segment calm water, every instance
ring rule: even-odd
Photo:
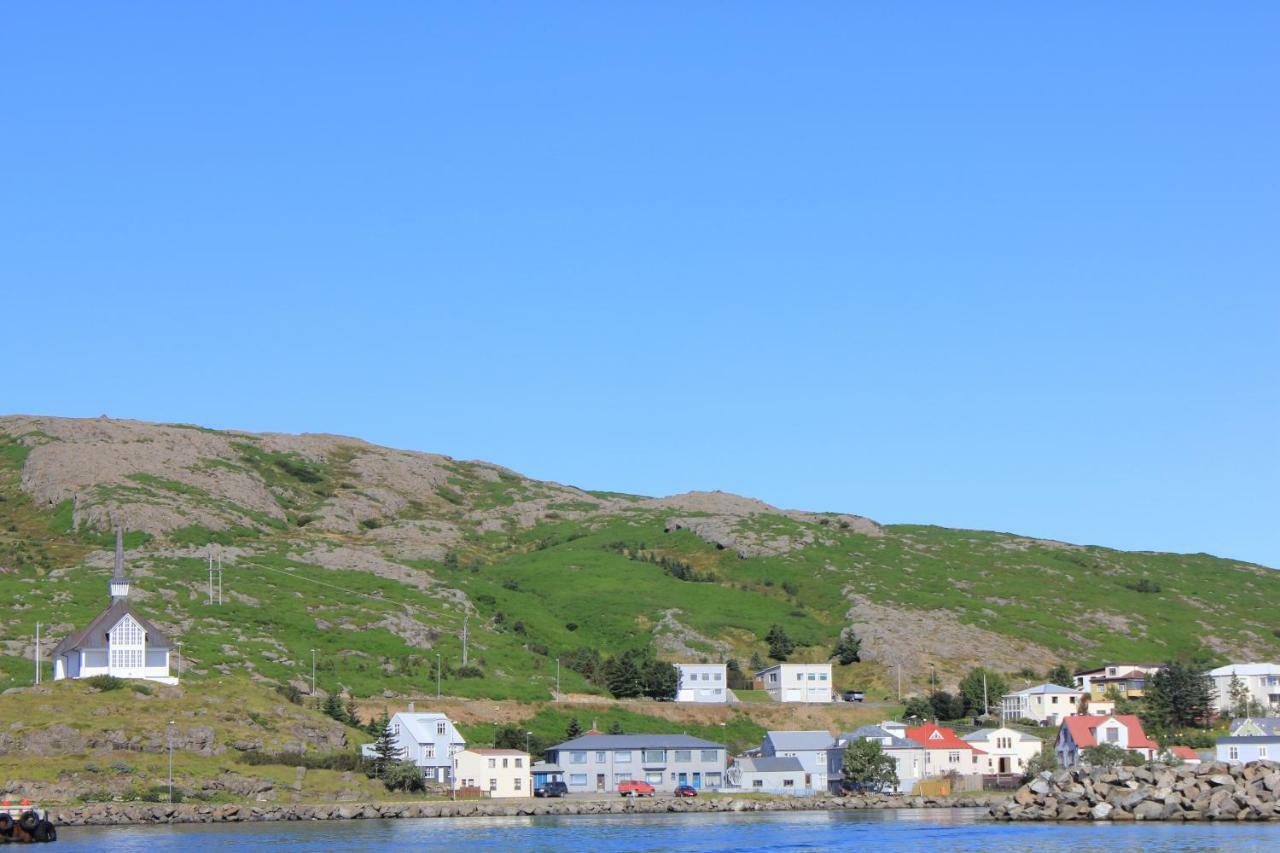
[[[269,848],[273,851],[328,851],[357,844],[369,851],[431,848],[488,853],[499,851],[736,851],[843,851],[859,849],[878,852],[1034,850],[1038,853],[1082,853],[1086,851],[1274,851],[1280,848],[1280,824],[995,824],[984,821],[981,810],[932,810],[928,811],[843,812],[487,818],[253,824],[175,827],[69,828],[61,831],[56,850],[174,851]]]

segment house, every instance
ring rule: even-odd
[[[453,779],[454,756],[466,749],[466,742],[446,715],[439,713],[417,713],[410,707],[409,711],[396,713],[390,720],[393,740],[402,751],[401,760],[411,762],[421,769],[425,780],[430,783],[451,784]],[[362,748],[362,756],[374,758],[373,744],[364,744]]]
[[[453,786],[455,790],[463,788],[479,788],[493,798],[526,798],[532,796],[532,787],[530,757],[526,752],[510,749],[473,748],[460,751],[453,755]]]
[[[755,675],[762,689],[766,690],[775,702],[828,703],[833,701],[832,667],[831,663],[780,663],[762,670]]]
[[[738,757],[726,772],[727,786],[745,792],[796,795],[808,795],[818,793],[805,782],[811,777],[797,758],[776,756]]]
[[[530,769],[532,778],[532,784],[535,789],[551,782],[564,782],[564,770],[557,765],[540,761],[532,765]]]
[[[675,667],[679,675],[679,685],[675,702],[724,703],[728,701],[727,674],[726,664],[692,664],[676,663]]]
[[[1188,746],[1171,746],[1166,750],[1170,756],[1179,760],[1188,765],[1197,765],[1202,763],[1202,758],[1195,750]]]
[[[1039,724],[1055,726],[1059,724],[1064,716],[1080,712],[1080,704],[1085,691],[1046,683],[1004,695],[1001,700],[1001,721],[1006,723],[1022,719],[1033,720]]]
[[[1234,681],[1243,690],[1250,703],[1263,710],[1280,710],[1280,665],[1268,663],[1248,663],[1244,664],[1231,664],[1213,669],[1208,672],[1215,689],[1214,709],[1221,713],[1236,713],[1232,691]]]
[[[1271,735],[1280,736],[1280,717],[1254,717],[1233,719],[1228,728],[1229,734],[1235,736],[1254,736]]]
[[[660,791],[673,791],[677,786],[686,784],[698,789],[720,789],[724,784],[727,750],[724,745],[681,734],[612,735],[588,734],[554,746],[545,751],[545,762],[563,769],[568,790],[572,793],[591,792],[615,792],[618,781],[645,780]]]
[[[164,633],[134,610],[128,600],[131,583],[124,571],[122,529],[116,528],[114,573],[109,582],[110,605],[83,629],[66,636],[52,651],[54,680],[86,678],[101,675],[129,679],[143,679],[173,685],[178,683],[178,679],[170,675],[170,643]]]
[[[1162,669],[1163,665],[1151,664],[1110,663],[1094,669],[1077,672],[1073,677],[1076,687],[1087,694],[1090,702],[1108,699],[1113,692],[1123,698],[1140,699],[1145,693],[1147,679]]]
[[[984,759],[979,762],[983,773],[999,775],[1012,774],[1023,774],[1032,758],[1040,755],[1043,744],[1041,739],[1030,734],[1006,727],[991,729],[981,729],[969,734],[962,736],[963,740],[985,753]]]
[[[851,732],[838,735],[832,750],[828,773],[829,789],[838,792],[843,773],[843,751],[853,742],[859,740],[873,740],[880,743],[883,752],[894,760],[899,783],[894,792],[911,792],[918,781],[924,777],[927,756],[923,747],[905,736],[905,725],[888,722],[877,725],[865,725]]]
[[[952,729],[929,723],[920,726],[905,728],[905,736],[925,749],[924,777],[929,778],[956,773],[962,775],[981,774],[985,765],[985,755],[982,750],[958,737]]]
[[[765,757],[782,757],[797,758],[804,770],[804,788],[809,790],[826,791],[828,787],[828,779],[830,758],[829,753],[836,741],[827,730],[811,731],[767,731],[762,740],[758,755]]]
[[[1280,760],[1280,735],[1231,735],[1217,738],[1215,746],[1215,760],[1232,764],[1245,764],[1256,761],[1273,761]]]
[[[1080,763],[1082,750],[1105,743],[1140,753],[1145,760],[1152,760],[1160,749],[1158,745],[1147,737],[1137,716],[1130,715],[1097,716],[1091,715],[1076,715],[1065,718],[1060,726],[1055,746],[1055,751],[1059,762],[1065,769]]]

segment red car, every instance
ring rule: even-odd
[[[691,786],[686,784],[687,785],[679,785],[674,791],[674,795],[677,797],[698,797],[698,790]]]
[[[624,797],[635,797],[644,796],[653,797],[655,793],[655,788],[650,784],[646,782],[637,780],[626,780],[618,783],[617,789],[620,795]]]

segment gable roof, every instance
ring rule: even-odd
[[[440,722],[446,722],[455,737],[452,743],[465,743],[465,741],[449,719],[445,714],[436,712],[399,712],[391,718],[400,724],[418,743],[433,742],[437,736],[433,729],[433,724]]]
[[[735,765],[740,767],[743,772],[803,772],[803,766],[797,757],[772,757],[739,758],[735,761]]]
[[[1216,744],[1221,745],[1248,745],[1252,744],[1269,745],[1280,743],[1280,735],[1268,735],[1264,736],[1226,736],[1217,738]]]
[[[785,731],[767,731],[765,738],[773,744],[775,749],[788,750],[825,750],[834,745],[834,738],[826,731]]]
[[[112,605],[102,612],[86,627],[80,631],[70,634],[57,644],[52,653],[54,658],[73,650],[86,647],[99,648],[96,638],[99,634],[103,635],[103,645],[105,645],[105,635],[122,619],[127,615],[133,618],[142,628],[145,633],[147,646],[154,648],[168,648],[170,643],[166,635],[132,609],[126,599],[116,600]]]
[[[997,732],[1004,731],[1010,732],[1018,737],[1019,742],[1028,741],[1041,742],[1041,739],[1033,735],[1013,729],[986,728],[977,730],[969,734],[962,736],[962,739],[969,743],[982,742],[989,742],[991,737]]]
[[[1280,675],[1280,665],[1269,663],[1247,663],[1245,664],[1230,664],[1210,670],[1207,674],[1214,677],[1223,676],[1228,677],[1234,675],[1242,677],[1273,675]]]
[[[646,749],[708,748],[727,749],[724,745],[683,734],[659,734],[585,735],[548,748],[550,750],[589,750]]]
[[[1129,748],[1144,748],[1157,749],[1158,745],[1146,737],[1139,718],[1135,715],[1093,716],[1089,715],[1077,715],[1064,718],[1063,724],[1071,734],[1072,739],[1078,748],[1083,748],[1097,745],[1095,732],[1098,727],[1111,720],[1119,721],[1129,732]]]
[[[927,749],[966,749],[981,753],[982,751],[957,736],[952,729],[931,723],[927,723],[920,726],[906,729],[906,734],[908,738],[923,746]]]
[[[879,725],[872,724],[863,726],[851,732],[839,735],[838,740],[850,742],[868,738],[880,740],[884,749],[921,749],[920,745],[913,741],[898,736]],[[882,743],[885,739],[890,740],[887,744]]]
[[[1175,745],[1168,748],[1169,753],[1185,760],[1200,760],[1200,756],[1195,750],[1188,746],[1179,745]]]
[[[1231,721],[1228,731],[1232,735],[1240,735],[1240,729],[1249,724],[1257,727],[1258,731],[1265,735],[1280,735],[1280,717],[1254,717],[1252,718],[1236,718]]]
[[[1078,689],[1059,686],[1049,683],[1043,683],[1043,684],[1017,691],[1009,695],[1028,695],[1051,694],[1075,694],[1083,692]]]
[[[504,748],[471,748],[464,751],[486,756],[514,756],[523,757],[529,754],[519,750]]]

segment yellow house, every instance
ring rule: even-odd
[[[493,798],[526,798],[532,796],[529,754],[518,750],[504,749],[474,748],[461,751],[455,754],[453,776],[455,789],[467,787],[479,788],[486,795]]]
[[[1112,663],[1096,669],[1078,673],[1074,677],[1077,687],[1085,691],[1091,701],[1106,700],[1113,696],[1134,699],[1141,698],[1144,694],[1149,679],[1162,668],[1160,665],[1140,664]]]

